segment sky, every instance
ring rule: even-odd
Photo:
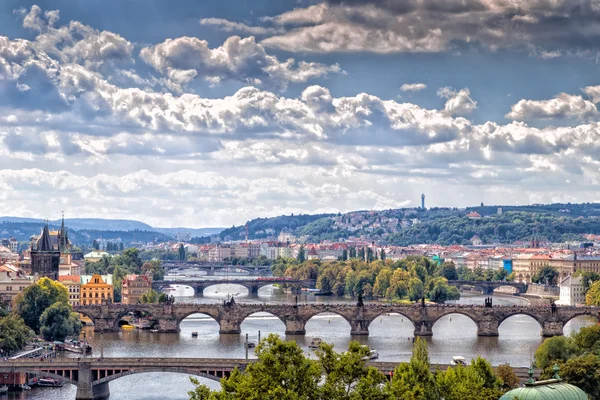
[[[68,218],[84,217],[138,219],[154,226],[221,227],[240,225],[252,218],[305,213],[343,212],[418,206],[424,192],[427,207],[463,207],[471,205],[600,201],[598,186],[600,178],[600,65],[600,0],[277,0],[162,1],[154,0],[52,0],[44,1],[2,0],[0,8],[0,215],[57,219],[63,209]]]

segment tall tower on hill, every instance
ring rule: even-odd
[[[421,209],[425,210],[425,194],[422,194],[421,197]]]

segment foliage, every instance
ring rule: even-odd
[[[299,263],[303,263],[306,259],[305,250],[304,245],[300,246],[296,259]]]
[[[34,336],[34,332],[28,327],[20,316],[13,314],[9,315],[6,315],[0,318],[0,356],[6,356],[23,348]]]
[[[160,293],[160,294],[154,290],[150,290],[142,295],[139,302],[149,304],[166,303],[168,300],[168,296],[164,293]]]
[[[563,336],[556,336],[547,339],[539,346],[535,353],[535,365],[539,368],[543,369],[554,364],[557,361],[566,361],[574,352],[574,350],[571,339]]]
[[[496,373],[502,382],[501,387],[503,391],[507,391],[512,389],[518,387],[520,382],[519,378],[517,377],[512,367],[508,364],[500,364],[496,369]]]
[[[542,284],[546,284],[550,286],[555,286],[557,282],[558,275],[558,271],[554,268],[549,266],[543,266],[532,278],[534,283]]]
[[[455,266],[454,263],[450,262],[446,262],[439,268],[438,273],[438,275],[443,277],[447,279],[448,280],[457,280],[459,279],[457,271]]]
[[[67,304],[59,302],[58,301],[44,311],[40,318],[41,329],[41,333],[44,339],[48,341],[63,341],[66,337],[79,334],[82,328],[82,326],[77,313],[72,312],[71,307]]]
[[[46,309],[56,303],[60,303],[68,305],[68,291],[66,287],[60,283],[47,278],[42,278],[35,283],[29,286],[19,294],[15,300],[15,313],[24,319],[25,324],[39,334],[41,325],[40,318]]]
[[[600,400],[600,356],[589,354],[572,358],[566,362],[558,362],[560,370],[559,375],[563,380],[580,388],[588,395],[591,400]],[[542,377],[547,379],[553,376],[552,368],[548,368],[543,371]]]
[[[586,297],[586,304],[592,306],[600,306],[600,281],[597,281],[592,284],[587,292]]]

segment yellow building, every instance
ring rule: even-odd
[[[83,305],[97,305],[105,303],[112,303],[114,296],[114,289],[112,279],[112,275],[103,275],[96,274],[92,275],[81,275],[80,302]]]

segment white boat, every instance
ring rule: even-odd
[[[451,361],[450,364],[455,366],[458,365],[466,365],[466,361],[464,357],[460,356],[453,356]]]
[[[317,337],[313,338],[312,339],[310,345],[309,343],[309,348],[319,348],[322,342],[322,339]]]
[[[0,386],[0,395],[3,395],[8,393],[8,386],[4,385],[2,386]]]
[[[50,387],[60,387],[64,386],[64,382],[61,381],[56,379],[46,378],[42,378],[38,379],[37,383],[39,386]]]
[[[366,361],[376,359],[380,356],[379,355],[377,351],[373,349],[369,349],[369,353],[365,356],[362,359]]]
[[[80,342],[75,340],[70,340],[66,339],[63,345],[63,346],[66,351],[68,351],[76,353],[91,353],[92,351],[92,347],[88,344],[84,342]]]

